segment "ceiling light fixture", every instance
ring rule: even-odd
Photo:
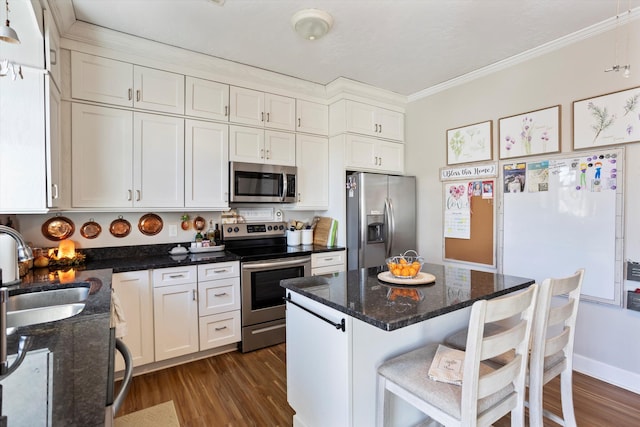
[[[15,44],[19,44],[20,41],[16,32],[13,28],[10,27],[9,14],[9,7],[8,0],[5,0],[6,8],[6,26],[0,26],[0,40],[6,42]]]
[[[618,72],[623,70],[623,76],[627,79],[630,75],[631,64],[621,65],[618,64],[618,54],[619,36],[620,28],[619,30],[620,16],[619,10],[620,4],[620,0],[618,0],[617,3],[616,13],[615,32],[614,59],[614,61],[616,64],[604,70],[606,72],[612,72],[610,71]],[[630,29],[627,26],[626,43],[626,59],[629,60],[629,33]],[[628,0],[628,7],[626,13],[628,22],[631,12],[630,0]],[[625,25],[630,25],[626,21]]]
[[[316,9],[304,9],[306,10],[301,10],[294,14],[291,20],[292,25],[295,31],[302,37],[309,40],[316,40],[327,34],[332,27],[333,23],[333,19],[331,15],[324,11]]]

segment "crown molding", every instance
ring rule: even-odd
[[[381,89],[370,85],[343,77],[339,77],[325,86],[329,105],[342,99],[350,99],[356,101],[363,101],[370,104],[381,103],[381,107],[387,108],[394,107],[399,111],[403,112],[407,102],[407,97],[390,91]]]
[[[408,96],[408,102],[412,102],[472,81],[543,55],[560,49],[580,41],[585,40],[611,30],[615,28],[618,19],[625,19],[626,22],[622,25],[627,25],[640,18],[640,7],[638,7],[619,15],[619,18],[614,17],[596,24],[553,41],[482,68],[465,74],[437,85],[432,86]]]

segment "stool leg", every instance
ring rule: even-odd
[[[388,413],[388,401],[386,398],[386,378],[378,374],[377,379],[377,386],[376,419],[376,427],[384,427],[387,423],[386,417]]]
[[[561,391],[562,413],[564,421],[564,426],[569,427],[576,427],[577,424],[575,419],[572,388],[572,370],[567,369],[561,373]]]

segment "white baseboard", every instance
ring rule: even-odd
[[[640,374],[629,372],[613,366],[578,355],[574,353],[573,363],[573,367],[575,371],[585,374],[635,393],[640,395]]]

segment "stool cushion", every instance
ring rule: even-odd
[[[446,383],[432,380],[428,377],[428,372],[439,344],[435,343],[417,349],[384,362],[378,369],[378,373],[390,381],[400,386],[424,401],[438,408],[457,419],[461,419],[461,386]],[[509,385],[495,393],[478,401],[478,415],[482,414],[485,410],[511,395],[514,391],[513,385]],[[493,368],[481,362],[480,371],[482,375],[492,372]]]

